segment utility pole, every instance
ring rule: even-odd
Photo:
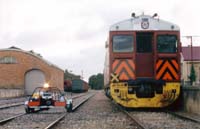
[[[193,39],[192,41],[193,37],[194,36],[185,36],[190,39],[191,49],[190,53],[191,51],[191,65],[193,65]]]
[[[81,70],[81,79],[83,80],[84,79],[83,74],[83,70]]]

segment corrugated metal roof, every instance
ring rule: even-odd
[[[40,54],[36,53],[32,50],[30,51],[26,51],[21,49],[14,46],[4,49],[0,49],[0,51],[17,51],[29,54],[33,56],[38,58],[46,63],[50,66],[52,66],[56,68],[61,70],[62,71],[64,70],[62,69],[56,65],[51,63],[43,58]]]
[[[193,53],[191,57],[191,46],[186,46],[188,47],[184,46],[182,48],[182,52],[184,60],[185,61],[192,61],[190,60],[196,61],[200,61],[200,46],[193,46],[192,49]],[[193,55],[193,59],[192,57]]]

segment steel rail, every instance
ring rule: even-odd
[[[2,120],[0,120],[0,125],[1,125],[16,118],[22,116],[26,114],[27,113],[23,113],[16,115]]]
[[[165,112],[177,117],[181,118],[182,119],[189,120],[200,124],[200,119],[193,118],[193,117],[180,114],[175,112],[169,111],[165,111]]]
[[[13,107],[24,105],[24,102],[18,102],[20,103],[16,103],[3,105],[0,106],[0,109],[4,109],[8,108]]]
[[[62,120],[67,114],[66,113],[64,114],[57,119],[51,123],[46,127],[43,129],[51,129],[52,128]],[[87,101],[87,99],[88,101],[90,97],[91,98],[94,94],[90,95],[87,95],[89,96],[85,99],[84,99],[78,103],[75,107],[73,107],[72,111],[74,112],[79,106],[80,108],[80,104],[81,105]],[[85,95],[84,94],[84,96],[85,96]]]
[[[80,97],[88,95],[89,94],[80,94],[82,95],[73,96],[72,99],[80,98]]]
[[[135,122],[139,128],[144,129],[148,129],[144,126],[142,125],[144,124],[140,121],[135,117],[134,117],[127,112],[126,110],[122,109],[122,107],[118,105],[118,104],[113,101],[111,102],[116,105],[119,110],[128,116],[131,120]]]
[[[43,129],[50,129],[60,122],[66,115],[66,113],[62,115],[57,119],[51,123],[46,127]]]
[[[93,94],[92,94],[88,95],[89,96],[85,99],[84,99],[77,104],[77,105],[72,108],[72,111],[74,111],[80,106],[88,100],[93,96],[95,95]]]

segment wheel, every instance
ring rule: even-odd
[[[25,112],[28,113],[33,113],[34,111],[34,109],[33,108],[25,107]]]
[[[71,103],[67,105],[67,112],[72,112],[72,110],[73,104]]]

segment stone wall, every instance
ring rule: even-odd
[[[182,100],[183,104],[183,110],[190,113],[195,113],[200,115],[200,87],[190,86],[186,86],[188,87],[183,87],[182,89],[183,93],[182,91],[183,102]]]
[[[6,98],[19,97],[24,95],[24,90],[22,89],[0,89],[0,98]]]

